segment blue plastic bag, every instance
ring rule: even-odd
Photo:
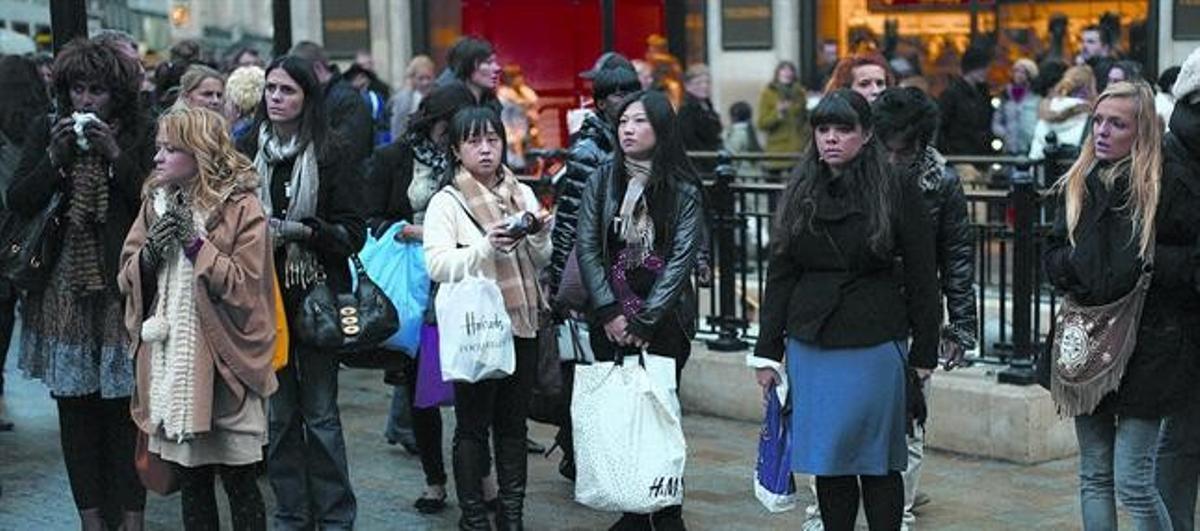
[[[395,306],[400,322],[399,331],[381,344],[383,348],[403,352],[413,358],[417,355],[423,318],[429,299],[430,280],[424,262],[423,244],[418,241],[404,241],[397,238],[406,223],[393,223],[379,238],[369,233],[359,256],[369,276],[384,292]]]
[[[759,443],[754,482],[755,496],[769,512],[782,512],[794,508],[796,500],[796,487],[790,463],[792,442],[790,412],[781,402],[776,386],[772,386],[766,394],[767,400]],[[786,386],[783,394],[786,401]]]

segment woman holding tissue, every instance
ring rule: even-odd
[[[123,510],[124,529],[142,529],[145,492],[135,472],[133,460],[137,431],[129,415],[129,398],[134,388],[134,371],[124,340],[122,298],[115,283],[123,241],[139,210],[143,180],[150,170],[154,152],[153,122],[139,103],[140,64],[97,41],[79,39],[69,44],[55,57],[53,87],[59,113],[37,118],[30,127],[20,162],[6,193],[8,209],[29,218],[46,208],[56,196],[64,199],[57,212],[62,224],[60,253],[50,267],[46,285],[26,292],[22,306],[23,327],[19,363],[25,375],[43,380],[58,406],[62,448],[72,492],[84,530],[104,529],[103,506]]]
[[[214,477],[218,471],[228,497],[234,529],[266,530],[265,509],[255,469],[267,439],[266,399],[278,386],[271,362],[274,344],[273,262],[265,214],[257,195],[259,179],[249,159],[235,151],[222,117],[213,111],[195,108],[170,110],[159,121],[155,172],[147,187],[143,207],[126,240],[118,283],[126,298],[126,320],[139,383],[132,404],[132,418],[149,437],[148,451],[178,466],[184,529],[219,529],[219,520],[214,492]]]
[[[590,294],[591,343],[598,362],[646,350],[649,354],[675,359],[676,380],[690,353],[690,338],[694,334],[695,308],[691,274],[695,267],[701,219],[700,183],[685,154],[675,114],[665,95],[654,90],[633,94],[623,102],[618,112],[617,135],[618,147],[611,162],[601,165],[588,183],[580,203],[577,248],[580,275]],[[612,529],[684,529],[681,504],[662,509],[651,515],[626,513]]]
[[[458,111],[451,120],[447,132],[450,148],[447,184],[431,198],[425,215],[424,246],[430,278],[435,282],[444,283],[462,279],[462,270],[496,280],[512,324],[516,360],[514,373],[501,379],[487,379],[472,383],[455,383],[455,413],[457,422],[454,435],[453,464],[458,501],[461,508],[460,529],[491,529],[482,491],[482,478],[488,474],[488,434],[493,434],[499,490],[499,508],[496,515],[498,529],[521,529],[527,472],[526,423],[536,361],[539,313],[545,307],[536,275],[549,261],[551,247],[547,225],[550,215],[542,210],[531,188],[519,182],[503,164],[505,130],[497,113],[492,108],[472,106]]]

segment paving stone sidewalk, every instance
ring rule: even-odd
[[[946,530],[1023,529],[1079,529],[1074,459],[1027,466],[935,453],[928,457],[921,489],[933,499],[919,514],[919,528]],[[62,530],[79,529],[62,460],[54,405],[41,383],[24,379],[16,369],[15,354],[9,360],[7,393],[2,400],[5,416],[16,423],[16,431],[0,434],[0,530]],[[352,475],[359,502],[358,530],[454,529],[458,512],[453,503],[444,514],[427,518],[410,506],[424,484],[418,460],[396,446],[387,446],[381,433],[392,389],[383,384],[379,372],[343,369],[341,376],[341,412],[346,427]],[[776,516],[768,513],[756,502],[750,486],[758,426],[746,423],[687,414],[684,423],[689,448],[685,518],[690,530],[740,530],[801,529],[803,506],[813,500],[802,477],[802,508]],[[532,530],[604,530],[617,516],[598,512],[572,502],[572,485],[557,474],[558,455],[549,460],[531,455],[525,527]],[[179,529],[179,495],[166,498],[150,494],[147,506],[148,529]],[[542,443],[550,443],[554,428],[531,424],[531,435]],[[449,468],[449,439],[454,418],[445,409],[447,462]],[[265,479],[260,484],[270,506],[273,501]],[[223,507],[224,493],[217,493]]]

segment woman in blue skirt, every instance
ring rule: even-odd
[[[759,385],[769,388],[786,366],[790,384],[793,415],[792,469],[817,477],[817,497],[825,530],[853,530],[861,496],[871,530],[899,530],[903,506],[903,485],[899,472],[905,469],[906,375],[909,364],[924,378],[936,365],[941,308],[938,297],[933,230],[915,180],[892,176],[882,144],[871,134],[871,110],[865,98],[849,90],[839,90],[826,95],[810,115],[814,146],[808,151],[783,194],[774,234],[761,320],[761,333],[754,357]]]

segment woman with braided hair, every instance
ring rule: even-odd
[[[101,515],[101,508],[116,507],[123,511],[124,529],[142,529],[145,492],[134,471],[133,460],[136,431],[129,414],[129,399],[134,387],[133,366],[125,350],[122,299],[116,284],[118,258],[126,235],[138,212],[143,181],[153,158],[153,124],[138,100],[139,69],[137,62],[98,42],[80,39],[68,44],[58,55],[54,64],[53,92],[57,98],[58,115],[40,117],[31,124],[16,172],[7,191],[9,209],[29,217],[45,208],[57,192],[64,197],[62,244],[59,258],[51,264],[46,286],[26,293],[22,309],[23,328],[19,363],[26,375],[41,379],[57,402],[63,452],[73,495],[85,530],[114,527],[115,515]]]

